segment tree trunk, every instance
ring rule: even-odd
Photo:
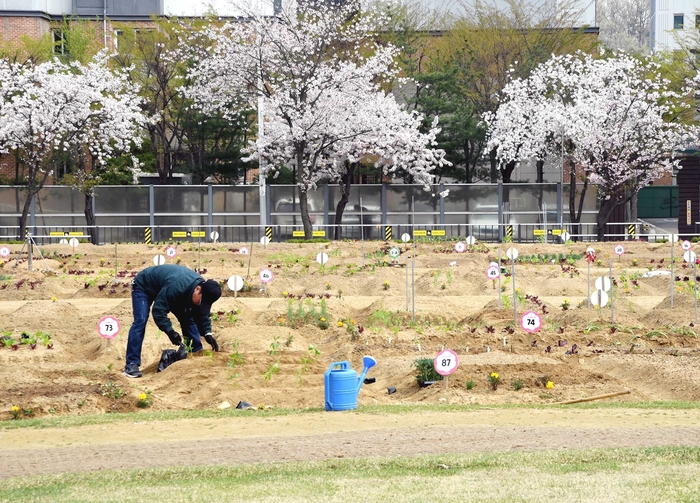
[[[84,214],[86,219],[87,229],[87,233],[90,237],[90,240],[93,245],[98,245],[98,240],[96,224],[96,218],[93,210],[94,190],[93,188],[88,188],[84,194],[84,201],[85,205],[84,210]]]
[[[492,149],[489,154],[490,166],[490,181],[494,184],[498,182],[498,172],[497,167],[496,150]]]
[[[342,217],[347,203],[349,199],[353,174],[357,165],[354,163],[348,163],[346,160],[346,172],[339,184],[341,194],[341,198],[336,206],[335,219],[334,239],[337,240],[342,239]]]

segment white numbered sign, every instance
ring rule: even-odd
[[[246,255],[250,254],[249,253],[249,249],[246,247],[241,247],[239,250],[239,254]]]
[[[570,238],[571,237],[569,233],[567,231],[563,231],[560,236],[562,243],[566,243]]]
[[[210,234],[210,238],[213,242],[217,242],[217,241],[219,238],[219,233],[216,231],[212,231]]]
[[[0,256],[5,257],[9,255],[10,253],[10,252],[9,248],[4,246],[5,247],[0,248]]]
[[[266,268],[261,270],[259,274],[259,278],[262,283],[268,283],[272,281],[274,275],[273,275],[272,271]]]
[[[66,245],[64,244],[68,244],[68,240],[64,238],[59,240],[59,244]]]
[[[489,279],[494,280],[499,278],[500,274],[500,267],[496,266],[491,265],[493,266],[488,267],[486,271],[486,275]]]
[[[270,242],[270,240],[267,236],[263,236],[260,240],[260,242],[263,246],[267,246]]]
[[[230,290],[233,291],[240,291],[243,287],[243,279],[242,277],[237,275],[233,275],[227,280],[227,284]]]
[[[455,248],[454,246],[456,252],[461,253],[465,251],[466,247],[465,243],[464,243],[460,241],[455,244]]]
[[[115,317],[109,316],[105,316],[99,320],[98,325],[98,333],[105,339],[111,339],[117,336],[120,330],[120,322]]]
[[[607,293],[604,291],[599,289],[594,292],[591,296],[590,300],[592,305],[599,307],[605,307],[607,304],[609,299]]]
[[[406,233],[405,233],[401,235],[401,240],[405,243],[411,240],[411,238],[410,234]]]
[[[686,240],[682,242],[681,246],[683,250],[687,251],[691,249],[692,248],[692,244],[690,241]]]
[[[455,371],[459,364],[459,360],[457,354],[453,351],[449,349],[445,349],[438,353],[434,360],[434,367],[437,373],[443,376],[451,375]]]
[[[76,248],[79,244],[79,243],[78,239],[74,238],[70,238],[68,242],[69,246],[72,248]]]
[[[163,265],[165,262],[165,258],[163,255],[159,254],[153,257],[153,263],[158,266],[159,265]]]
[[[475,244],[476,240],[472,235],[466,237],[465,241],[467,245],[471,246]]]
[[[696,253],[693,251],[689,250],[685,252],[683,256],[685,261],[689,263],[695,263],[697,259]]]
[[[316,260],[319,264],[323,265],[328,262],[328,257],[327,253],[323,252],[317,253]]]
[[[625,253],[625,249],[624,246],[620,245],[616,245],[614,249],[614,253],[619,256],[623,255]]]
[[[168,247],[165,252],[168,258],[173,258],[177,255],[177,251],[176,248],[172,247]]]
[[[536,332],[542,327],[542,320],[541,316],[537,313],[533,311],[526,311],[521,317],[520,321],[521,327],[525,332],[532,333]]]
[[[596,279],[594,283],[596,290],[606,291],[604,292],[610,291],[612,284],[610,278],[606,276],[601,276]]]
[[[394,246],[389,251],[389,256],[394,259],[398,258],[400,255],[400,250],[398,247]]]

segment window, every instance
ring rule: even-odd
[[[675,14],[673,20],[673,29],[675,30],[679,30],[683,29],[684,21],[684,15],[682,14]]]
[[[700,28],[700,15],[696,14],[695,17],[695,27],[696,29]]]
[[[116,29],[115,31],[114,29],[114,36],[113,40],[114,40],[113,44],[115,50],[118,50],[119,46],[119,41],[124,35],[124,31],[120,29]]]
[[[53,41],[53,53],[55,54],[66,55],[68,51],[67,49],[66,32],[62,29],[52,29]]]

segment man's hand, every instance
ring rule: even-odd
[[[182,344],[182,338],[180,334],[174,330],[170,330],[167,334],[172,344],[178,346]]]
[[[219,347],[217,342],[213,336],[212,333],[207,333],[204,337],[207,343],[211,345],[212,349],[216,352],[220,351],[219,350]]]

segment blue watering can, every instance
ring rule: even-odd
[[[350,363],[347,361],[332,363],[324,375],[325,393],[325,410],[330,411],[336,411],[349,410],[357,408],[357,398],[361,387],[364,381],[367,371],[371,368],[376,365],[376,360],[370,356],[363,356],[363,370],[359,377],[357,377],[356,371],[350,368]]]

